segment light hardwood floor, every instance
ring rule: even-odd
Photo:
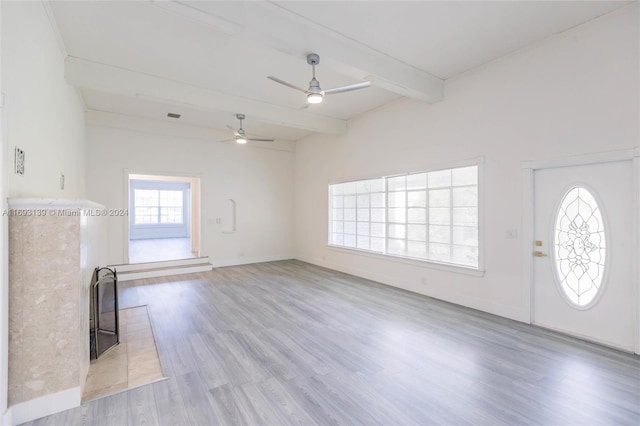
[[[568,337],[296,261],[283,261],[253,265],[223,268],[204,273],[131,282],[122,287],[121,307],[148,305],[163,370],[170,379],[87,403],[75,409],[32,422],[33,425],[128,425],[335,424],[399,425],[410,424],[542,424],[547,425],[640,424],[640,358]]]

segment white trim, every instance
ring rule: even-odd
[[[485,273],[485,269],[478,269],[461,265],[442,263],[430,260],[415,259],[398,256],[367,251],[361,249],[346,247],[327,245],[327,249],[347,254],[367,257],[378,260],[383,260],[406,264],[413,266],[450,272],[477,277],[482,277]]]
[[[130,179],[131,171],[128,169],[123,169],[123,188],[124,200],[122,205],[124,209],[128,209],[131,207],[129,203],[130,199]],[[122,221],[123,225],[123,263],[129,263],[129,237],[130,229],[128,217],[127,219]]]
[[[44,198],[8,198],[7,201],[9,209],[45,209],[49,210],[64,209],[98,209],[103,210],[105,206],[95,202],[85,199]]]
[[[150,170],[132,169],[126,168],[122,170],[124,170],[126,174],[139,175],[143,175],[157,177],[178,177],[193,178],[197,177],[199,178],[203,176],[204,172],[178,172],[162,170]],[[136,177],[135,179],[144,179],[140,177]]]
[[[200,257],[196,258],[192,258],[179,260],[163,261],[131,264],[109,265],[107,267],[114,269],[119,273],[126,272],[139,271],[148,269],[165,268],[189,265],[195,265],[209,263],[210,261],[209,257]]]
[[[522,269],[522,286],[523,302],[525,309],[529,314],[529,324],[533,323],[533,302],[534,298],[533,277],[533,269],[532,252],[534,249],[533,240],[534,242],[534,201],[533,197],[534,185],[534,171],[528,168],[522,169],[522,188],[524,196],[522,204],[523,208],[522,217],[522,255],[524,259]],[[528,198],[527,194],[532,194]]]
[[[640,148],[636,148],[635,152],[635,156],[632,161],[633,173],[634,178],[633,181],[634,203],[633,210],[633,216],[635,219],[632,225],[634,240],[632,248],[632,253],[633,259],[640,259]],[[636,261],[636,266],[633,272],[633,280],[636,284],[634,290],[636,295],[635,299],[636,303],[636,320],[634,325],[636,338],[635,345],[635,353],[640,355],[640,262]],[[639,12],[640,15],[640,7]]]
[[[537,170],[542,169],[564,167],[612,162],[630,160],[634,158],[636,149],[628,149],[622,150],[605,152],[582,155],[530,161],[524,161],[521,168]]]
[[[194,22],[203,23],[218,31],[228,35],[235,36],[242,32],[244,28],[240,23],[211,14],[190,5],[176,1],[156,0],[151,0],[152,5],[160,7],[169,12],[180,15]]]
[[[384,172],[373,173],[366,175],[362,175],[350,176],[345,178],[329,179],[327,183],[328,185],[358,181],[393,177],[398,176],[415,174],[426,173],[443,170],[474,166],[484,166],[485,162],[485,156],[476,157],[463,160],[445,162],[441,162],[431,166],[419,170],[415,170],[407,172],[401,172],[397,170],[388,170]]]
[[[152,270],[136,272],[127,272],[118,274],[118,281],[130,281],[140,279],[170,276],[211,271],[214,267],[209,263],[188,267],[179,267],[166,269]]]
[[[51,2],[46,0],[42,0],[41,2],[43,6],[51,27],[55,39],[57,43],[58,47],[63,59],[67,57],[68,53],[55,18],[55,15],[52,9]]]
[[[632,161],[634,169],[634,209],[633,216],[635,220],[633,226],[635,236],[632,249],[634,258],[638,259],[640,251],[640,147],[630,149],[542,160],[522,162],[523,182],[523,249],[522,253],[523,293],[527,304],[526,295],[529,294],[529,322],[533,324],[535,303],[534,292],[534,272],[533,265],[534,259],[532,255],[534,240],[535,204],[534,200],[535,190],[535,171],[544,169],[623,161]],[[636,320],[634,337],[635,341],[634,346],[635,352],[640,354],[640,262],[636,262],[632,277],[634,282]]]
[[[154,178],[163,176],[170,177],[183,177],[193,179],[199,179],[198,188],[199,193],[197,197],[201,197],[200,188],[202,180],[203,172],[174,172],[123,168],[123,190],[124,198],[123,205],[125,209],[130,209],[130,179],[131,175],[141,175],[134,178],[145,180],[140,176],[153,176]],[[129,250],[130,228],[130,220],[123,220],[123,263],[129,263]],[[199,231],[198,242],[202,242],[202,228],[200,227]],[[193,213],[191,211],[192,205],[189,205],[191,222]],[[193,193],[190,198],[190,203],[193,204]],[[198,254],[202,252],[201,247],[199,247]],[[195,214],[200,215],[201,211],[195,212]],[[193,235],[190,236],[193,240]]]
[[[405,280],[400,279],[396,274],[387,274],[378,272],[372,273],[370,269],[355,267],[349,262],[344,263],[337,263],[304,256],[297,256],[296,259],[313,265],[349,274],[409,292],[422,295],[458,305],[468,308],[475,309],[502,317],[526,323],[526,312],[523,313],[521,309],[512,305],[495,304],[485,299],[467,295],[460,293],[455,294],[441,293],[433,293],[425,292],[424,288],[414,286]]]
[[[621,346],[604,339],[595,338],[571,331],[566,330],[562,328],[542,323],[536,323],[535,326],[555,332],[574,338],[582,340],[589,343],[594,343],[618,350],[630,353],[633,353],[633,346]]]
[[[437,265],[433,267],[437,269],[455,272],[462,270],[473,270],[481,274],[476,276],[483,276],[485,271],[484,266],[484,250],[485,246],[484,239],[484,196],[485,160],[483,156],[476,158],[477,162],[469,162],[472,160],[465,160],[449,163],[447,167],[442,166],[425,170],[369,178],[353,181],[328,183],[327,218],[327,247],[344,249],[348,252],[352,251],[367,254],[371,254],[379,256],[407,260],[418,266],[427,266],[422,264]],[[370,251],[342,245],[331,244],[332,239],[333,213],[331,186],[367,180],[382,180],[384,184],[384,190],[375,193],[383,192],[385,197],[385,212],[389,210],[388,201],[389,193],[388,180],[392,178],[429,173],[443,170],[447,171],[468,167],[477,167],[477,180],[475,185],[464,185],[460,186],[475,186],[477,190],[477,210],[478,252],[477,267],[468,266],[431,259],[422,259],[388,253],[386,249],[389,240],[388,233],[385,231],[385,250],[381,252]],[[427,193],[427,203],[426,210],[428,216],[429,205],[428,188],[424,188]],[[387,230],[390,223],[387,216],[384,225]],[[453,220],[451,217],[450,226],[450,233],[453,228]],[[453,246],[453,238],[448,245]],[[425,222],[428,229],[429,220]],[[453,184],[448,187],[453,189]]]
[[[219,130],[191,125],[173,123],[162,120],[138,117],[92,109],[86,109],[85,116],[87,126],[95,128],[113,129],[124,130],[141,134],[149,135],[166,140],[174,140],[175,138],[186,139],[209,143],[215,140],[225,139],[229,134]],[[246,144],[242,150],[273,150],[295,154],[295,141],[286,139],[277,139],[272,143],[257,145]],[[216,145],[230,147],[234,145],[221,143]]]
[[[8,426],[13,424],[12,415],[12,409],[10,408],[4,412],[0,418],[0,425],[4,426]]]
[[[7,409],[8,403],[8,378],[9,326],[8,257],[8,217],[4,214],[0,222],[0,420],[3,425],[11,423],[11,410]],[[3,210],[7,208],[6,196],[7,192],[7,146],[7,100],[2,88],[2,78],[0,78],[0,190],[0,202]],[[2,38],[2,25],[3,5],[0,0],[0,42]],[[0,58],[2,58],[2,51],[0,47]]]
[[[231,266],[244,265],[259,263],[272,262],[279,261],[297,259],[293,254],[284,254],[286,255],[274,256],[269,256],[246,258],[241,257],[237,258],[223,259],[215,259],[211,262],[214,268]]]
[[[481,157],[479,162],[477,164],[477,182],[476,189],[477,187],[478,230],[478,265],[476,269],[484,275],[485,271],[485,230],[486,226],[485,221],[485,207],[486,203],[485,194],[485,164],[484,157]],[[451,229],[453,229],[453,219],[452,217],[451,225]],[[453,197],[451,201],[453,205]]]
[[[79,386],[58,392],[50,394],[27,401],[12,405],[10,409],[11,412],[9,416],[14,425],[20,424],[64,411],[81,405],[81,389]]]

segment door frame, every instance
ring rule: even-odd
[[[633,149],[614,151],[542,160],[526,161],[522,163],[522,183],[523,187],[522,214],[522,273],[524,312],[529,312],[528,324],[533,324],[534,292],[534,259],[532,255],[534,248],[534,211],[535,205],[534,194],[535,172],[544,169],[594,164],[621,161],[632,161],[633,175],[633,215],[635,219],[632,225],[633,234],[632,255],[635,259],[640,259],[640,147]],[[640,354],[640,260],[633,269],[632,276],[634,284],[635,304],[634,308],[636,317],[634,328],[635,343],[634,341],[635,353]]]
[[[191,179],[190,213],[192,250],[197,245],[197,256],[202,256],[201,237],[202,228],[201,223],[201,182],[203,173],[174,172],[166,171],[156,171],[136,169],[129,169],[125,168],[123,171],[123,208],[129,209],[130,199],[130,175],[136,175],[159,176],[170,178],[174,177]],[[124,263],[129,263],[129,253],[130,221],[128,216],[123,224],[123,257]]]

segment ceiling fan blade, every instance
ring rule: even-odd
[[[248,138],[247,141],[268,142],[274,142],[274,139],[268,138]]]
[[[229,139],[225,140],[220,140],[214,142],[220,143],[224,143],[235,142],[235,139]]]
[[[370,84],[369,80],[364,82],[350,85],[341,87],[324,90],[324,94],[330,94],[341,93],[350,91],[357,90],[370,87],[371,82]]]
[[[236,136],[240,136],[240,135],[237,130],[238,129],[236,129],[229,125],[225,126]]]
[[[267,78],[273,81],[281,84],[304,93],[308,93],[309,92],[305,89],[304,89],[292,84],[285,81],[277,78],[273,76],[268,76]]]

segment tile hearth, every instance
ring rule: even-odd
[[[146,306],[119,310],[120,332],[120,344],[112,349],[90,364],[88,375],[82,398],[83,402],[156,381],[164,378],[159,359],[150,323]]]

